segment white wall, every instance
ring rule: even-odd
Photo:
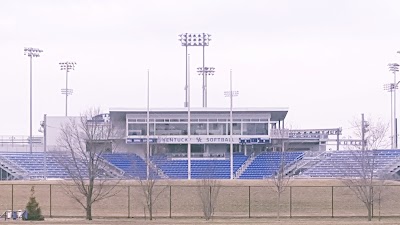
[[[50,151],[56,150],[57,145],[57,141],[60,136],[61,132],[61,127],[66,124],[70,122],[75,120],[78,123],[81,117],[77,116],[75,117],[55,116],[47,116],[46,121],[47,126],[46,127],[46,134],[47,150]]]

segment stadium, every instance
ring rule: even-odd
[[[188,123],[188,114],[186,109],[149,109],[149,125],[147,121],[147,109],[110,109],[109,113],[97,115],[96,120],[106,123],[113,124],[113,129],[121,131],[123,135],[115,138],[104,155],[105,161],[111,165],[120,168],[128,179],[142,179],[146,177],[146,166],[137,167],[133,170],[133,165],[145,165],[146,153],[146,143],[149,139],[149,152],[150,162],[158,175],[167,179],[200,179],[204,178],[221,179],[264,179],[272,175],[280,164],[280,159],[275,157],[282,151],[280,140],[286,140],[285,152],[291,156],[285,162],[295,171],[287,171],[294,175],[307,168],[306,163],[308,156],[316,157],[324,154],[330,142],[336,149],[340,143],[341,128],[329,129],[314,129],[292,130],[284,129],[284,121],[289,109],[281,108],[235,108],[232,112],[232,136],[230,132],[230,109],[216,108],[192,108],[190,123]],[[80,117],[70,117],[46,116],[44,128],[46,132],[44,137],[35,137],[33,153],[28,153],[29,137],[25,140],[3,137],[1,145],[6,152],[2,154],[6,163],[2,163],[1,180],[24,178],[29,179],[43,179],[44,154],[50,157],[57,152],[58,147],[58,139],[64,123]],[[47,178],[68,178],[68,174],[57,170],[62,167],[47,163]],[[36,159],[40,160],[35,164],[29,165],[31,161]],[[149,126],[149,136],[147,136],[147,125]],[[187,132],[190,125],[190,136]],[[230,169],[232,165],[233,170],[231,175]],[[232,152],[229,146],[232,142]],[[53,162],[49,157],[48,162]],[[298,164],[304,164],[301,168]]]

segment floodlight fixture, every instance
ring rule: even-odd
[[[29,57],[40,57],[40,53],[44,52],[43,51],[43,50],[37,48],[25,47],[24,50],[24,55],[27,55]]]
[[[68,62],[60,62],[59,64],[61,68],[61,70],[66,70],[68,73],[70,70],[74,70],[75,68],[76,62],[70,62],[66,61]]]
[[[184,33],[179,35],[179,41],[181,41],[182,46],[209,46],[209,43],[211,39],[211,35],[206,33]]]
[[[232,97],[230,96],[234,97],[237,97],[239,95],[239,91],[225,91],[224,93],[225,97]]]
[[[197,69],[198,75],[204,75],[202,74],[209,76],[209,75],[213,76],[215,72],[215,68],[213,67],[204,67],[204,69],[203,71],[203,67],[198,67]]]

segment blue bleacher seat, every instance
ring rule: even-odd
[[[302,158],[304,154],[301,152],[287,152],[283,153],[279,152],[264,152],[266,153],[259,154],[254,160],[247,168],[238,179],[262,179],[272,177],[279,168],[281,164],[281,159],[283,159],[285,164],[286,165],[291,163]]]
[[[303,176],[314,177],[359,177],[361,167],[360,163],[361,151],[350,151],[336,151],[330,152],[318,163],[312,167],[308,169],[302,173]],[[370,160],[366,160],[372,163],[372,159],[374,160],[373,164],[374,168],[374,176],[378,176],[382,173],[388,173],[384,170],[390,169],[388,167],[400,159],[400,150],[396,149],[389,150],[370,150],[365,152],[365,157],[370,157]]]

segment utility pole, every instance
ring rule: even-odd
[[[364,119],[364,114],[361,114],[362,119],[361,123],[361,127],[362,149],[364,151],[366,146],[365,133],[368,132],[369,123]]]

